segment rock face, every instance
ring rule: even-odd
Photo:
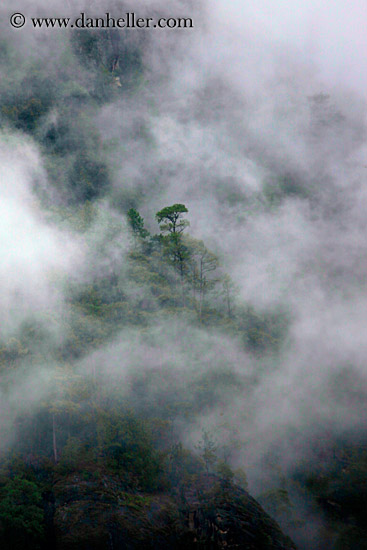
[[[249,550],[289,550],[297,548],[289,538],[284,535],[277,524],[261,507],[258,502],[245,491],[214,476],[203,476],[192,486],[185,490],[185,499],[187,504],[186,511],[189,521],[189,530],[195,534],[196,544],[195,548],[231,549],[238,548]]]
[[[296,550],[295,544],[283,534],[276,523],[247,492],[214,476],[207,475],[197,478],[174,492],[151,494],[125,492],[120,481],[109,476],[102,476],[98,479],[84,479],[76,475],[60,479],[54,486],[55,510],[53,521],[54,548],[58,550],[134,550],[138,549],[181,550],[199,549],[204,550],[234,549],[259,550]]]

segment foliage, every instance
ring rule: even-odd
[[[131,230],[134,237],[135,245],[136,246],[137,238],[144,239],[148,237],[149,233],[144,226],[144,220],[137,211],[133,207],[128,211],[127,215],[129,226]]]
[[[39,547],[43,537],[44,531],[42,500],[41,492],[36,483],[27,480],[20,477],[16,477],[8,480],[6,484],[0,488],[0,534],[1,548],[25,550],[29,548],[35,549]]]
[[[231,467],[223,460],[218,462],[216,466],[216,470],[218,474],[224,481],[227,485],[229,485],[233,482],[235,474],[234,473]]]
[[[69,188],[72,202],[76,202],[78,203],[93,200],[102,196],[107,190],[110,184],[108,171],[106,165],[102,162],[97,161],[93,159],[88,155],[84,153],[80,153],[77,157],[74,162],[70,171],[69,178]]]
[[[243,331],[245,343],[248,348],[256,353],[262,353],[265,351],[277,351],[281,346],[285,340],[287,333],[289,322],[289,317],[286,311],[279,308],[278,310],[258,312],[252,306],[248,306],[239,312],[239,325]]]
[[[217,453],[218,445],[212,437],[211,433],[208,430],[204,429],[202,431],[202,436],[198,443],[196,444],[196,448],[199,452],[200,456],[204,462],[207,473],[209,472],[217,460]]]
[[[159,455],[152,445],[151,438],[147,427],[144,422],[140,420],[131,413],[119,414],[115,411],[113,412],[101,411],[99,415],[97,431],[98,445],[100,458],[116,471],[122,470],[131,472],[133,481],[142,488],[148,490],[153,490],[157,487],[161,470]]]
[[[248,489],[248,485],[247,476],[243,468],[237,468],[234,472],[234,479],[236,484],[246,490]]]
[[[32,71],[19,82],[12,82],[8,84],[8,89],[4,90],[2,100],[1,112],[16,128],[28,132],[34,132],[41,119],[51,108],[55,97],[54,85],[42,72],[39,67],[34,67]]]
[[[273,514],[277,516],[283,513],[290,513],[291,503],[289,497],[288,491],[284,488],[274,488],[259,496],[259,501]]]
[[[156,218],[160,226],[162,233],[180,234],[189,226],[189,222],[182,218],[183,214],[189,212],[185,205],[181,204],[175,204],[171,206],[166,207],[156,213]]]

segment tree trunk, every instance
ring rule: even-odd
[[[55,413],[52,414],[53,433],[53,449],[55,465],[57,462],[58,458],[57,453],[56,434],[55,417]]]
[[[227,286],[227,293],[226,291],[227,297],[227,305],[228,313],[228,317],[231,317],[231,313],[230,300],[229,289]]]
[[[202,314],[203,294],[204,290],[203,285],[203,263],[201,258],[200,263],[200,273],[199,278],[200,276],[199,282],[200,280],[199,287],[199,316],[200,324],[202,321]]]
[[[184,286],[184,282],[183,265],[181,261],[180,270],[180,281],[181,285],[182,303],[183,308],[185,305],[185,301]]]

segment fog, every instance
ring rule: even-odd
[[[42,213],[39,205],[32,192],[32,187],[37,183],[42,186],[46,184],[46,176],[40,155],[35,146],[23,136],[3,134],[1,138],[1,165],[0,240],[1,260],[0,277],[2,290],[0,304],[2,320],[2,336],[9,336],[29,315],[45,308],[55,309],[61,314],[63,307],[63,299],[61,289],[57,290],[52,280],[53,276],[67,274],[81,261],[83,250],[81,243],[74,237],[49,224]]]

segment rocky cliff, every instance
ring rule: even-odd
[[[62,477],[55,483],[53,493],[53,513],[51,533],[57,550],[82,550],[189,549],[215,550],[219,549],[274,550],[296,550],[295,544],[283,534],[276,523],[247,492],[212,475],[203,475],[195,478],[173,491],[151,494],[126,492],[120,480],[106,475],[82,478],[79,474]]]

